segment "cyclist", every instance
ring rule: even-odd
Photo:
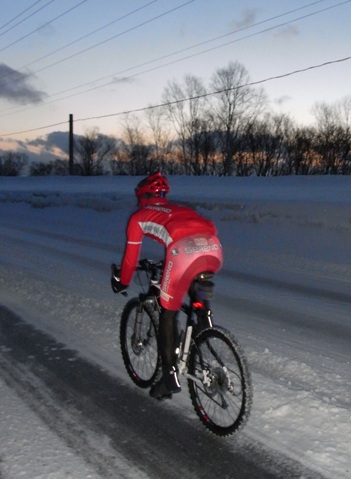
[[[140,181],[135,190],[139,208],[130,216],[126,231],[126,242],[124,254],[120,268],[113,264],[111,283],[114,292],[119,293],[126,290],[131,281],[138,262],[143,236],[147,236],[161,243],[165,248],[165,265],[161,282],[160,298],[161,310],[159,326],[160,350],[163,377],[150,388],[150,396],[159,400],[169,398],[175,393],[181,391],[176,368],[176,355],[177,325],[176,316],[195,276],[200,273],[206,271],[215,273],[222,267],[222,250],[215,225],[209,220],[199,214],[190,207],[169,203],[167,198],[170,188],[166,177],[157,172]]]

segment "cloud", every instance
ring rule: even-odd
[[[260,10],[252,8],[243,10],[241,17],[234,19],[230,24],[230,28],[237,31],[244,30],[261,24],[266,22],[267,20],[258,21],[258,17]],[[290,25],[287,25],[278,29],[274,34],[277,37],[288,38],[297,36],[300,32],[299,28],[294,24]]]
[[[276,32],[276,36],[282,38],[287,39],[285,38],[290,38],[298,36],[300,33],[300,31],[298,27],[294,25],[289,25],[280,29]]]
[[[121,77],[113,76],[113,82],[116,83],[125,83],[129,84],[132,83],[136,83],[137,81],[137,79],[131,77],[125,76],[127,77]]]
[[[60,131],[55,131],[50,133],[44,137],[39,137],[33,140],[27,141],[25,144],[29,146],[41,148],[47,151],[51,152],[59,150],[64,154],[68,154],[68,133]]]
[[[257,18],[258,10],[252,9],[245,9],[242,14],[241,18],[239,19],[233,20],[230,25],[231,29],[236,30],[244,29],[254,24],[255,24],[256,18]]]
[[[63,159],[68,159],[68,132],[56,131],[50,133],[47,135],[36,138],[32,140],[19,140],[0,138],[0,155],[7,151],[16,151],[24,153],[28,156],[30,162],[44,162],[53,161],[58,158]]]
[[[281,106],[292,100],[292,97],[291,97],[287,95],[282,95],[284,96],[279,97],[274,100],[274,103],[280,106]]]
[[[29,82],[31,75],[13,69],[2,62],[0,65],[0,97],[12,102],[23,104],[23,103],[38,102],[42,101],[45,96],[45,94],[31,86]]]

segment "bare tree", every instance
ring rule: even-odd
[[[0,176],[20,176],[24,171],[27,166],[28,162],[28,157],[25,153],[15,152],[8,152],[1,156],[0,157]]]
[[[53,162],[33,162],[30,166],[30,175],[33,176],[48,176],[52,174],[53,166]]]
[[[130,167],[130,174],[135,175],[144,175],[149,173],[150,165],[150,155],[151,147],[146,143],[144,132],[142,131],[140,119],[136,115],[126,114],[124,120],[123,138],[125,147],[125,151]]]
[[[55,161],[54,159],[52,173],[54,175],[64,176],[69,175],[69,164],[68,160],[60,159],[56,159]]]
[[[75,169],[85,176],[98,175],[102,175],[104,172],[104,166],[107,161],[112,158],[115,152],[116,144],[115,138],[101,134],[97,128],[93,128],[86,132],[85,136],[78,137],[75,147],[75,150],[77,154],[75,160]]]
[[[350,160],[351,139],[350,120],[350,101],[347,100],[331,105],[324,103],[316,103],[313,110],[317,122],[316,147],[316,151],[321,155],[321,163],[322,173],[327,174],[339,174],[344,172],[348,167]]]
[[[206,100],[205,96],[206,90],[201,80],[192,75],[187,75],[184,80],[184,84],[181,85],[175,81],[169,82],[163,95],[163,102],[168,103],[167,107],[168,117],[172,122],[179,139],[181,147],[185,174],[201,174],[202,170],[202,161],[199,143],[202,133],[206,127],[205,112]]]
[[[238,143],[241,134],[245,128],[246,123],[251,122],[260,114],[265,103],[265,97],[261,90],[256,90],[249,85],[249,74],[243,65],[237,62],[230,62],[228,66],[220,69],[213,75],[211,83],[211,89],[217,92],[213,103],[213,107],[217,122],[217,129],[220,133],[223,162],[223,175],[231,175],[234,169],[233,158],[238,147]]]
[[[341,125],[344,131],[345,138],[344,139],[345,145],[341,159],[341,174],[351,174],[351,96],[346,96],[338,102],[339,118],[340,116]]]
[[[198,147],[202,162],[201,174],[205,174],[214,175],[218,174],[218,164],[217,155],[218,151],[219,139],[217,132],[215,130],[215,124],[214,117],[212,113],[210,108],[205,112],[205,116],[201,123],[201,129],[198,135]]]
[[[30,176],[48,176],[52,175],[63,176],[69,175],[69,167],[68,160],[62,159],[58,159],[48,162],[33,162],[30,166]]]
[[[124,141],[120,138],[116,138],[116,146],[115,151],[113,157],[109,161],[110,170],[113,175],[130,175],[130,165],[129,159],[127,155],[127,147]]]
[[[286,156],[284,164],[284,168],[282,173],[288,175],[292,174],[299,175],[305,175],[312,174],[317,160],[316,153],[314,149],[315,145],[315,129],[310,127],[302,127],[291,124],[291,125],[287,133],[288,137],[286,144]]]
[[[172,147],[172,141],[170,129],[167,125],[166,118],[166,111],[162,108],[151,108],[146,111],[147,126],[151,132],[152,153],[151,158],[152,167],[150,171],[156,171],[157,169],[164,170],[167,161],[170,155]]]
[[[345,128],[350,129],[351,129],[351,96],[345,96],[338,102],[337,103],[337,109],[340,122]]]

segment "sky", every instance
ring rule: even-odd
[[[248,71],[252,83],[259,82],[269,98],[269,107],[275,112],[288,114],[300,124],[311,124],[314,119],[311,109],[316,102],[334,103],[350,95],[351,60],[343,60],[350,56],[350,39],[349,21],[351,10],[351,0],[268,0],[264,2],[257,0],[241,2],[234,0],[67,0],[2,0],[0,30],[0,151],[30,144],[33,153],[43,147],[36,142],[58,131],[67,131],[69,114],[74,114],[74,133],[83,134],[90,128],[98,128],[102,133],[119,136],[124,112],[136,110],[162,103],[162,95],[169,81],[183,82],[187,73],[199,77],[208,87],[214,72],[234,61],[241,63]],[[310,69],[327,62],[326,66]],[[293,75],[296,70],[307,70]]]

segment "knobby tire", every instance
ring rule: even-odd
[[[245,424],[249,417],[252,401],[252,387],[251,378],[246,359],[241,348],[231,333],[219,327],[203,330],[195,339],[190,351],[188,367],[188,373],[200,379],[201,383],[188,378],[188,384],[190,395],[196,414],[207,429],[218,436],[228,436],[239,430]]]
[[[127,372],[134,383],[141,388],[148,388],[154,383],[159,371],[160,363],[158,343],[157,325],[155,321],[147,311],[143,307],[143,312],[140,337],[136,339],[134,336],[136,316],[140,305],[140,298],[132,298],[126,304],[122,312],[120,326],[120,343],[122,356]]]

